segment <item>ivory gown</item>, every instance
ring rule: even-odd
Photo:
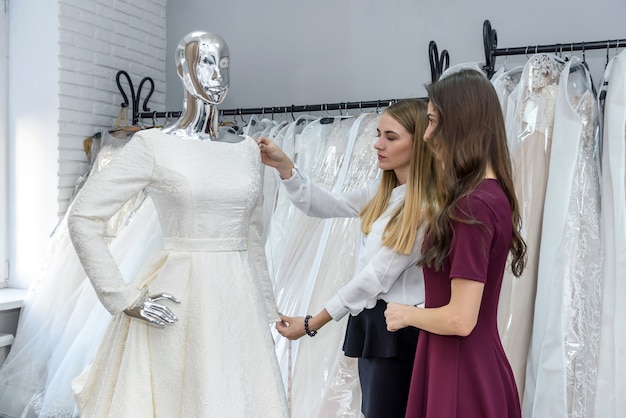
[[[237,143],[187,140],[168,135],[155,128],[137,133],[109,165],[86,183],[76,200],[68,221],[72,241],[101,302],[114,316],[92,363],[72,384],[82,417],[288,417],[287,403],[268,323],[279,321],[262,244],[262,165],[257,143],[250,136]],[[130,197],[143,188],[148,191],[158,212],[164,238],[164,249],[149,259],[130,286],[124,282],[102,236],[102,224]],[[146,289],[149,294],[168,293],[180,299],[180,304],[166,302],[180,319],[174,324],[161,329],[127,316],[122,312],[140,296],[140,289]]]
[[[626,408],[626,282],[625,278],[626,264],[626,77],[626,51],[622,51],[607,66],[605,78],[608,82],[604,112],[603,148],[602,153],[602,181],[601,185],[602,211],[601,227],[604,252],[602,279],[602,291],[603,297],[600,338],[600,352],[598,374],[597,393],[595,401],[595,416],[605,418],[615,418],[622,417]]]
[[[525,66],[518,86],[510,95],[516,98],[515,109],[507,107],[507,113],[514,116],[514,121],[507,121],[507,136],[511,155],[515,189],[520,206],[520,213],[522,220],[522,235],[527,245],[527,265],[521,277],[516,278],[509,268],[505,269],[498,309],[498,327],[504,348],[514,373],[521,400],[524,388],[527,355],[532,331],[542,226],[543,222],[543,211],[548,175],[556,94],[563,64],[547,54],[539,54],[531,57]]]
[[[555,110],[554,132],[552,138],[550,164],[544,208],[533,329],[527,364],[524,399],[522,411],[525,418],[537,417],[564,418],[592,418],[598,367],[601,311],[601,268],[602,262],[600,232],[600,179],[598,162],[596,158],[598,149],[598,111],[589,74],[579,58],[573,56],[567,63],[561,74]]]

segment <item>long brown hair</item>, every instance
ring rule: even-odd
[[[427,105],[425,101],[417,99],[403,99],[389,106],[383,111],[399,123],[409,132],[413,133],[412,155],[410,165],[405,198],[392,215],[385,229],[383,237],[383,245],[389,247],[402,254],[409,254],[414,246],[418,230],[431,211],[430,206],[435,190],[435,185],[433,176],[435,160],[431,150],[423,140],[423,136],[427,125]],[[392,190],[400,184],[393,170],[387,170],[382,173],[382,177],[379,188],[375,196],[360,212],[362,233],[369,234],[373,223],[379,218],[388,206]]]
[[[449,253],[452,235],[451,230],[451,221],[472,222],[454,217],[454,210],[458,202],[484,180],[488,162],[490,163],[505,192],[512,210],[513,235],[511,245],[511,266],[513,274],[519,277],[524,269],[526,261],[526,245],[521,236],[521,219],[519,207],[514,187],[510,157],[506,140],[506,134],[502,112],[495,90],[487,78],[477,70],[462,70],[427,86],[428,95],[432,107],[438,112],[439,122],[428,143],[436,149],[440,163],[438,167],[440,174],[438,184],[438,194],[441,199],[441,208],[428,225],[427,232],[431,244],[424,252],[419,264],[431,266],[440,271]]]

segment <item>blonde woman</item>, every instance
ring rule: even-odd
[[[410,327],[398,333],[387,332],[383,313],[388,303],[393,302],[411,305],[423,304],[424,298],[422,270],[416,264],[420,256],[422,217],[416,217],[414,213],[427,213],[429,199],[428,191],[434,189],[430,173],[434,172],[434,158],[422,139],[427,123],[427,102],[415,99],[406,99],[391,105],[382,113],[377,131],[378,138],[374,145],[378,155],[378,166],[383,171],[381,180],[362,190],[339,194],[332,193],[314,184],[306,174],[300,171],[283,151],[267,137],[258,139],[263,163],[276,169],[293,203],[307,215],[322,218],[347,217],[360,217],[360,228],[364,239],[355,274],[327,303],[321,312],[303,317],[281,316],[282,322],[276,325],[278,332],[292,341],[306,335],[313,337],[331,320],[338,321],[350,313],[343,348],[346,356],[358,358],[359,376],[362,394],[362,412],[366,418],[386,417],[404,417],[418,332]]]

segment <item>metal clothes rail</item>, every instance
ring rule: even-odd
[[[626,47],[626,39],[618,39],[584,42],[577,42],[561,43],[541,45],[532,45],[517,47],[497,48],[497,31],[493,29],[489,20],[485,20],[483,24],[483,38],[485,58],[485,64],[483,68],[487,73],[490,78],[495,71],[496,56],[525,55],[536,53],[555,53],[560,54],[564,52],[582,51],[584,61],[584,53],[588,50],[607,49],[607,61],[608,59],[608,50],[613,48]]]
[[[347,111],[351,109],[382,108],[398,101],[400,99],[386,99],[382,100],[351,102],[328,103],[320,104],[296,105],[245,108],[223,109],[219,111],[222,116],[255,115],[293,114],[300,113],[326,111]],[[137,115],[138,118],[175,118],[181,115],[181,111],[155,112],[142,112]]]

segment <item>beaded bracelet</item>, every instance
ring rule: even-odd
[[[304,326],[306,334],[310,336],[310,337],[314,337],[317,333],[317,331],[311,331],[309,327],[309,321],[312,317],[311,315],[307,315],[304,320]]]

